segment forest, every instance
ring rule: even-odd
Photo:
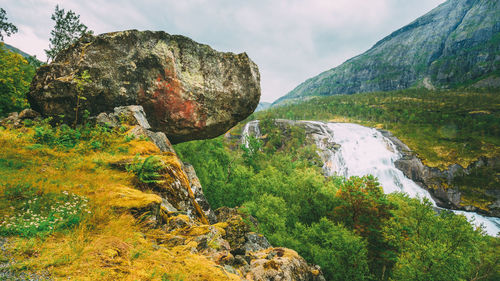
[[[370,176],[346,178],[336,177],[324,177],[321,172],[321,161],[317,155],[315,146],[306,141],[304,132],[299,128],[293,127],[283,132],[275,126],[268,112],[260,123],[262,139],[249,137],[248,146],[240,145],[238,138],[220,137],[215,139],[177,144],[175,148],[181,159],[192,164],[196,170],[208,199],[214,208],[222,206],[237,207],[242,214],[255,217],[259,222],[257,231],[262,232],[274,245],[292,248],[309,261],[320,265],[327,280],[495,280],[499,278],[498,260],[500,255],[499,239],[487,236],[480,230],[470,225],[465,217],[444,211],[437,214],[429,202],[410,198],[403,194],[384,194],[376,179]],[[238,135],[238,128],[231,131],[233,137]]]
[[[326,97],[316,97],[300,103],[272,108],[272,110],[257,113],[255,119],[267,114],[274,118],[282,118],[296,120],[314,120],[352,122],[388,130],[392,132],[414,150],[427,165],[435,167],[444,168],[451,164],[458,163],[465,167],[480,156],[496,156],[500,154],[500,106],[500,97],[497,90],[442,90],[409,89],[389,92],[364,93],[349,95],[337,95]]]

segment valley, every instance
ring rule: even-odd
[[[69,0],[60,5],[50,1],[7,1],[0,10],[0,280],[164,281],[231,280],[258,281],[500,281],[500,1],[480,0],[362,1],[269,1],[181,1],[119,2],[97,0],[91,4]],[[54,22],[54,30],[46,30],[49,18]]]

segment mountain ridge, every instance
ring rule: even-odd
[[[500,50],[498,42],[500,38],[500,3],[486,0],[449,0],[405,26],[393,32],[376,43],[364,53],[349,59],[340,65],[306,80],[289,93],[275,101],[273,105],[285,103],[294,99],[302,99],[308,96],[321,96],[339,94],[349,94],[361,92],[386,91],[415,87],[430,88],[452,88],[463,84],[472,85],[497,72],[500,68]]]

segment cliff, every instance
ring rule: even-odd
[[[319,96],[365,92],[386,91],[415,87],[436,88],[450,88],[459,86],[496,87],[500,85],[498,75],[500,68],[500,4],[496,1],[482,0],[449,0],[413,22],[394,32],[378,42],[366,52],[347,61],[339,66],[324,72],[303,82],[288,94],[277,100],[274,104],[282,104],[292,100],[301,100],[309,96]]]

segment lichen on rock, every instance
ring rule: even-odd
[[[238,54],[217,52],[207,45],[197,43],[187,37],[160,32],[130,30],[83,37],[79,41],[60,53],[52,63],[39,68],[31,86],[28,98],[32,107],[45,116],[64,116],[66,122],[73,122],[78,94],[76,79],[85,71],[89,73],[91,82],[84,85],[84,90],[79,94],[86,98],[77,112],[81,115],[87,109],[91,115],[112,111],[114,107],[132,105],[142,105],[153,130],[163,132],[174,143],[191,140],[215,137],[224,133],[230,128],[253,112],[257,105],[260,97],[260,76],[257,65],[250,60],[246,53]]]

